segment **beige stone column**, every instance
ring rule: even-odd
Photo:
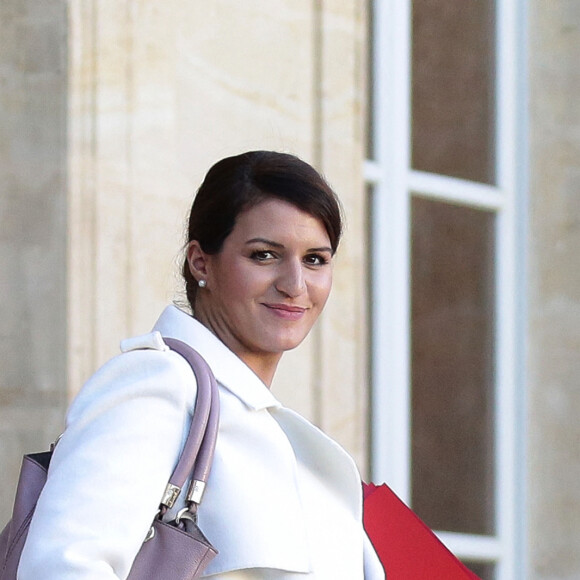
[[[180,284],[178,272],[186,214],[205,171],[220,157],[249,149],[270,148],[292,151],[308,158],[312,147],[312,102],[313,96],[312,7],[310,2],[255,1],[244,3],[221,1],[201,4],[175,0],[162,3],[119,0],[79,0],[71,2],[70,141],[71,156],[69,262],[69,312],[71,361],[69,367],[71,392],[75,391],[92,370],[116,351],[118,340],[129,333],[146,331]],[[310,363],[306,362],[301,391],[308,392]]]
[[[67,29],[66,2],[54,0],[38,3],[7,0],[0,3],[0,464],[0,525],[8,519],[23,451],[40,450],[58,435],[62,427],[62,415],[66,398],[66,223],[67,219],[66,186]]]
[[[355,457],[361,469],[365,470],[367,463],[368,408],[369,392],[367,338],[368,284],[367,235],[365,229],[367,215],[366,194],[362,178],[364,157],[363,110],[365,62],[365,23],[364,2],[333,0],[320,3],[319,26],[319,116],[317,129],[320,166],[338,192],[344,205],[346,227],[343,243],[337,255],[333,296],[323,317],[320,332],[318,385],[320,389],[319,408],[319,420],[323,429],[345,445]]]
[[[71,85],[71,150],[70,321],[70,350],[76,354],[69,364],[71,391],[75,391],[92,369],[115,352],[117,341],[127,333],[147,331],[162,307],[174,294],[184,219],[194,192],[208,166],[225,155],[261,147],[295,152],[323,170],[343,199],[349,226],[337,262],[334,297],[318,329],[299,349],[285,356],[274,386],[277,396],[331,432],[364,463],[366,424],[366,352],[364,347],[365,261],[362,243],[364,207],[362,184],[361,90],[362,20],[359,3],[255,0],[242,3],[226,0],[200,4],[175,0],[164,3],[80,0],[71,3],[72,50]]]
[[[530,3],[530,215],[529,238],[529,420],[528,424],[529,540],[530,578],[536,580],[580,578],[580,256],[580,69],[577,64],[580,53],[580,5],[573,0],[550,2],[535,0]]]

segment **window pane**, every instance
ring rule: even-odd
[[[496,576],[495,575],[495,565],[491,563],[478,563],[465,561],[465,565],[473,572],[482,580],[494,580]]]
[[[493,533],[494,498],[493,423],[493,378],[494,278],[493,267],[495,218],[493,213],[415,197],[412,204],[412,506],[433,529],[470,533]]]
[[[412,12],[412,165],[415,169],[492,184],[495,179],[495,161],[494,142],[495,138],[494,85],[495,65],[494,4],[493,0],[414,0]]]

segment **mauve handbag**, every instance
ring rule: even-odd
[[[129,573],[128,580],[191,580],[199,578],[209,563],[218,552],[205,537],[197,525],[197,510],[211,467],[219,420],[219,404],[217,384],[211,370],[203,358],[191,347],[176,339],[164,338],[165,344],[185,358],[192,368],[197,380],[197,398],[189,434],[176,467],[169,481],[158,512]],[[52,454],[52,450],[24,456],[15,500],[12,517],[0,535],[0,580],[16,580],[17,569],[37,500],[46,482],[48,468]],[[185,483],[191,474],[191,482],[186,497],[186,507],[181,510],[173,521],[163,522],[162,517],[175,503]]]

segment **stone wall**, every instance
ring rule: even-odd
[[[60,432],[66,403],[99,365],[117,352],[120,338],[148,331],[165,304],[181,297],[179,273],[186,216],[195,190],[209,166],[221,157],[250,149],[276,149],[296,153],[323,170],[345,205],[348,227],[335,270],[335,288],[325,316],[307,341],[283,361],[274,388],[279,397],[336,436],[366,467],[367,393],[365,334],[366,265],[363,233],[365,208],[362,181],[363,142],[361,106],[363,94],[364,12],[357,1],[266,0],[201,2],[126,0],[54,0],[42,3],[0,2],[0,239],[2,327],[0,337],[0,429],[3,506],[9,506],[21,453],[41,448]]]
[[[533,0],[530,4],[530,144],[529,305],[529,435],[528,442],[529,470],[528,474],[529,494],[528,514],[530,577],[535,580],[572,580],[580,577],[580,335],[580,72],[577,62],[580,51],[580,4],[575,0]]]
[[[96,2],[71,2],[71,109],[69,114],[71,159],[69,276],[70,348],[69,372],[71,391],[75,391],[90,371],[116,351],[119,337],[148,330],[165,303],[174,299],[185,218],[194,193],[208,167],[220,157],[250,149],[278,149],[296,153],[322,169],[344,202],[349,226],[337,265],[334,295],[323,320],[306,343],[283,362],[274,389],[282,399],[308,416],[345,444],[355,455],[364,469],[366,458],[366,411],[367,389],[364,320],[365,259],[363,250],[362,127],[361,105],[364,46],[364,14],[356,1],[312,2],[308,0],[254,0],[242,3],[229,0],[201,3],[172,0],[162,3],[103,0]]]
[[[0,359],[0,523],[8,518],[23,450],[41,450],[60,432],[65,404],[67,351],[66,344],[66,230],[67,212],[66,179],[67,35],[66,4],[65,0],[52,0],[40,3],[27,3],[16,0],[7,0],[0,3]]]

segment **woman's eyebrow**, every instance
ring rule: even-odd
[[[284,245],[278,242],[274,242],[274,241],[263,238],[253,238],[247,241],[246,240],[246,245],[249,245],[255,243],[260,243],[271,246],[279,248],[283,248],[285,246]]]
[[[269,240],[265,238],[253,238],[247,241],[246,240],[246,245],[254,244],[255,243],[259,243],[267,245],[278,248],[284,248],[283,244]],[[322,246],[324,247],[319,247],[309,248],[306,252],[327,252],[332,254],[332,247]]]

